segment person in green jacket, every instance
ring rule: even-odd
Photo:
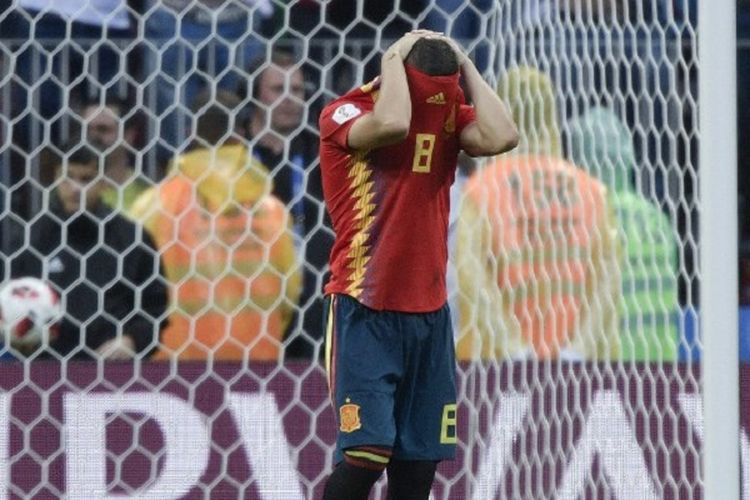
[[[637,190],[633,178],[636,162],[631,133],[613,111],[605,108],[593,108],[587,113],[569,123],[571,160],[597,177],[607,186],[611,205],[615,211],[617,222],[624,244],[620,269],[622,276],[622,294],[619,322],[622,358],[626,360],[656,362],[676,360],[679,342],[677,277],[679,270],[677,250],[677,238],[674,226],[666,214]]]

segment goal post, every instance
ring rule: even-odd
[[[706,498],[740,498],[741,481],[740,470],[740,394],[739,371],[734,361],[738,356],[738,281],[735,277],[738,269],[737,220],[737,127],[736,2],[726,1],[712,5],[700,1],[699,18],[699,69],[700,123],[701,205],[703,213],[701,265],[702,269],[701,298],[702,309],[701,328],[705,354],[703,365],[703,404],[705,424],[704,451],[704,494]],[[716,170],[706,171],[707,165],[716,165]],[[748,485],[744,484],[746,498]],[[717,79],[713,75],[725,75]]]
[[[319,498],[333,465],[336,426],[323,364],[322,293],[332,235],[321,197],[317,118],[322,105],[377,74],[381,52],[408,29],[440,29],[458,40],[511,109],[521,134],[519,148],[497,159],[461,158],[450,200],[448,290],[458,352],[457,458],[440,464],[430,498],[480,500],[493,498],[750,499],[750,399],[738,397],[750,389],[750,353],[738,352],[736,165],[735,9],[733,0],[370,0],[178,0],[108,1],[117,11],[97,12],[98,0],[0,2],[0,286],[12,278],[18,258],[37,262],[36,272],[54,286],[66,308],[90,307],[88,316],[73,318],[83,332],[105,323],[119,340],[140,320],[165,326],[160,339],[138,343],[132,360],[99,360],[93,338],[78,337],[63,350],[23,351],[0,341],[0,498],[245,498],[279,500]],[[60,189],[84,193],[103,182],[103,199],[137,225],[131,243],[97,233],[113,216],[94,222],[61,215]],[[144,293],[153,281],[137,282],[127,253],[144,245],[162,262],[169,303],[161,315]],[[96,138],[97,179],[67,181],[67,160]],[[134,300],[125,310],[109,307],[112,287]],[[53,230],[39,235],[38,224],[50,210]],[[386,498],[382,480],[371,498]],[[226,148],[214,147],[229,136],[236,140]]]

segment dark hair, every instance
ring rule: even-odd
[[[458,60],[454,51],[448,43],[440,39],[421,38],[414,44],[405,61],[407,63],[422,72],[431,76],[442,76],[456,74],[459,70]]]
[[[194,116],[195,124],[195,139],[211,145],[218,145],[236,129],[235,118],[240,105],[240,99],[233,93],[219,89],[214,96],[210,89],[206,89],[197,96],[190,106]]]

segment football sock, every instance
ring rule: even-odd
[[[392,460],[387,467],[388,483],[388,500],[428,500],[436,470],[437,462],[433,461],[408,461]]]
[[[352,464],[346,461],[342,461],[335,467],[326,484],[323,495],[322,500],[367,500],[371,489],[374,484],[382,474],[382,469],[372,469],[360,467]]]

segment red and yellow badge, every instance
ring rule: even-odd
[[[361,428],[361,423],[359,411],[360,411],[360,406],[350,402],[351,400],[347,398],[345,404],[341,406],[339,410],[340,418],[340,432],[350,433]]]

